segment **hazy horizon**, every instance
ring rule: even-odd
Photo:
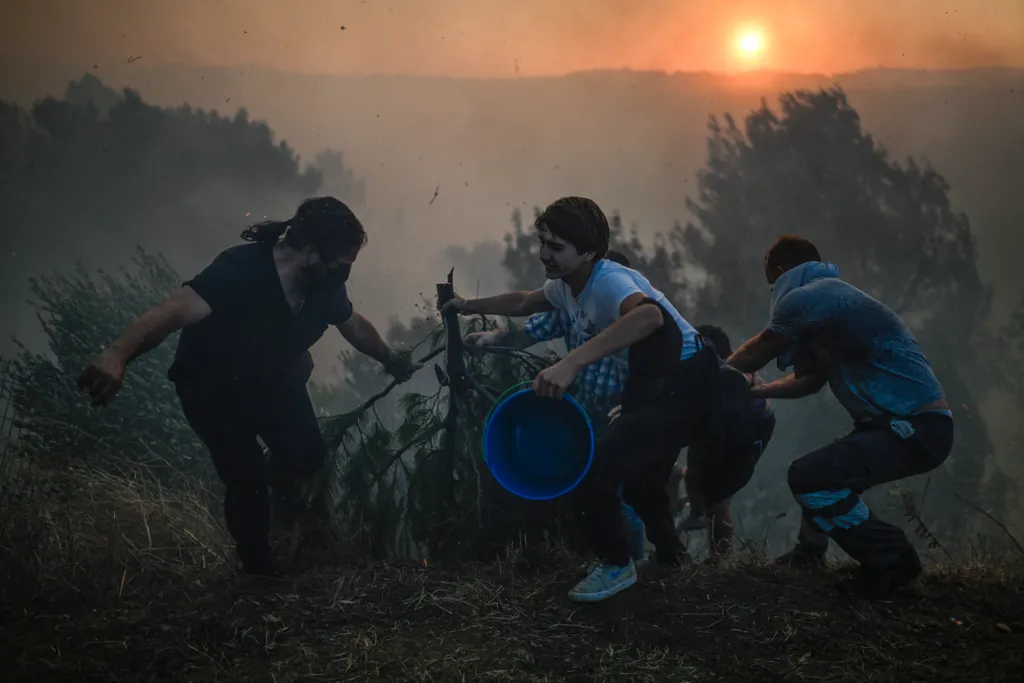
[[[648,0],[641,5],[627,0],[564,0],[556,4],[525,0],[515,3],[474,0],[436,0],[429,4],[367,0],[307,0],[298,12],[288,3],[271,0],[153,0],[140,6],[114,0],[5,0],[0,10],[5,20],[0,33],[0,57],[30,63],[44,59],[104,66],[140,57],[151,64],[232,65],[255,64],[300,73],[340,73],[498,76],[564,74],[586,69],[623,67],[672,71],[742,71],[762,67],[784,71],[837,73],[879,66],[938,68],[999,65],[1024,67],[1024,5],[1014,0],[985,0],[966,5],[954,0],[904,0],[899,3],[866,3],[855,0],[775,0],[771,3],[741,0],[725,5],[710,1]],[[757,50],[736,49],[746,33],[758,36]]]
[[[34,97],[10,97],[11,88],[0,81],[0,98],[28,103],[42,95],[63,96],[68,80],[92,73],[113,89],[133,88],[149,103],[172,108],[187,104],[231,116],[244,107],[252,120],[265,121],[279,142],[288,143],[307,164],[326,148],[340,150],[352,171],[367,182],[366,205],[360,209],[373,237],[361,270],[398,273],[386,293],[375,286],[367,304],[378,324],[416,304],[418,292],[433,285],[428,273],[448,270],[453,246],[471,251],[486,243],[500,243],[512,208],[527,210],[566,193],[589,194],[648,236],[690,219],[685,200],[704,161],[707,117],[729,113],[740,119],[764,98],[775,108],[779,92],[838,83],[846,89],[865,126],[898,159],[912,156],[930,159],[951,182],[953,200],[971,216],[979,236],[987,281],[998,282],[997,306],[1007,312],[1024,290],[1015,280],[1016,265],[1004,255],[1022,240],[996,229],[1017,203],[1012,185],[992,184],[984,173],[993,152],[1000,151],[997,161],[1009,170],[1021,152],[1004,141],[1024,134],[1024,103],[1009,86],[1024,82],[1024,70],[867,70],[835,78],[819,75],[756,77],[626,71],[592,71],[563,76],[496,79],[301,75],[264,68],[237,71],[226,67],[154,67],[137,63],[108,69],[77,70],[36,79]],[[397,267],[388,240],[407,240],[422,230],[431,233],[431,248]],[[458,273],[487,292],[505,284],[494,264],[469,261]],[[223,247],[242,229],[244,217],[222,229]],[[294,207],[255,207],[252,214],[288,214]],[[197,254],[175,262],[186,271],[206,258]],[[965,95],[965,84],[989,92],[984,101]],[[339,341],[322,350],[326,362],[339,348]],[[428,207],[427,202],[439,187],[439,198]],[[538,100],[548,104],[543,112],[533,106]],[[185,245],[169,245],[179,255]]]

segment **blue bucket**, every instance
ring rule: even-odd
[[[534,393],[529,382],[511,388],[496,401],[485,421],[483,440],[483,452],[485,463],[499,484],[514,495],[529,500],[547,500],[559,497],[575,488],[587,473],[593,461],[594,449],[594,431],[586,412],[576,400],[566,393],[561,400],[541,397]]]

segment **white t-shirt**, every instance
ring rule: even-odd
[[[654,288],[646,278],[636,271],[606,259],[601,259],[596,264],[586,285],[578,297],[573,298],[570,288],[564,281],[557,279],[548,280],[543,288],[546,298],[554,308],[567,311],[570,323],[582,344],[611,325],[620,317],[620,306],[625,299],[637,293],[641,293],[660,304],[672,317],[682,334],[683,341],[681,359],[692,357],[697,351],[696,339],[697,333],[693,326],[683,318],[662,292]],[[629,349],[624,349],[616,354],[625,362]]]

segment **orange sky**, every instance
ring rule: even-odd
[[[257,64],[282,70],[311,73],[390,73],[468,76],[513,76],[562,73],[591,68],[620,68],[678,70],[734,70],[756,65],[738,58],[735,32],[743,25],[760,26],[766,44],[758,66],[782,70],[832,73],[877,66],[938,68],[1000,65],[1024,67],[1024,0],[485,0],[0,0],[0,58],[79,65],[108,65],[140,55],[148,64],[174,62],[207,65]]]

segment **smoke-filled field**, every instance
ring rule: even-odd
[[[845,78],[758,82],[621,72],[500,81],[259,76],[266,87],[230,93],[228,75],[154,69],[132,83],[125,70],[103,81],[89,74],[30,103],[21,91],[0,102],[0,305],[7,332],[0,370],[0,636],[6,680],[377,681],[1020,680],[1024,672],[1020,464],[1024,316],[1017,273],[1022,73],[989,71],[969,88],[952,76],[876,73]],[[611,243],[695,324],[719,324],[736,347],[766,326],[769,295],[761,259],[780,233],[807,235],[849,282],[891,307],[913,329],[945,390],[958,430],[952,454],[937,470],[867,492],[873,511],[905,528],[926,563],[924,578],[890,602],[868,602],[837,596],[830,586],[851,567],[837,548],[823,573],[780,568],[768,561],[791,547],[800,515],[786,482],[791,461],[849,431],[849,418],[828,390],[799,401],[774,401],[779,426],[752,479],[733,501],[738,546],[734,560],[710,564],[704,532],[687,537],[692,563],[673,571],[642,567],[638,586],[601,605],[581,607],[565,598],[588,564],[567,499],[533,503],[512,496],[494,481],[480,457],[483,423],[496,397],[551,365],[565,349],[557,344],[446,355],[452,337],[434,307],[435,287],[449,276],[464,297],[540,287],[544,280],[533,224],[536,209],[567,193],[591,195],[611,217]],[[347,282],[354,308],[379,328],[386,342],[425,367],[399,386],[332,330],[312,351],[315,367],[307,387],[330,455],[302,493],[314,517],[297,526],[274,521],[272,538],[289,571],[280,580],[238,575],[221,505],[222,486],[168,379],[178,333],[130,363],[123,389],[107,409],[93,409],[75,385],[80,372],[142,312],[159,303],[263,217],[287,220],[304,197],[341,198],[360,216],[370,236]],[[499,317],[465,316],[457,336],[507,323]]]

